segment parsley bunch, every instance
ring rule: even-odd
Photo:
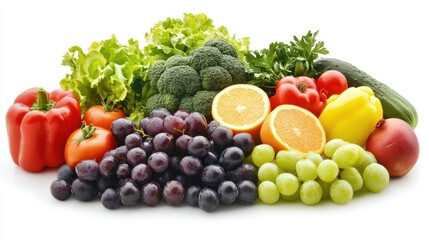
[[[248,78],[248,83],[258,86],[267,92],[269,96],[274,95],[276,82],[277,83],[282,77],[291,75],[296,76],[304,76],[315,77],[319,74],[313,66],[314,61],[318,58],[319,54],[328,54],[328,51],[325,47],[323,41],[317,41],[316,38],[318,34],[318,31],[312,33],[310,30],[308,33],[300,38],[294,36],[292,41],[288,44],[283,42],[272,42],[266,49],[251,51],[245,55],[246,61],[248,64],[247,68]]]

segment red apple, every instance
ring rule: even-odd
[[[376,158],[378,163],[386,167],[391,177],[400,177],[408,173],[414,167],[419,155],[419,145],[418,140],[413,128],[406,122],[401,119],[395,118],[381,119],[377,124],[376,127],[370,135],[367,141],[366,150],[372,152]]]

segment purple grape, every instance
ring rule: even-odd
[[[127,157],[128,149],[125,145],[121,146],[120,146],[115,149],[114,157],[121,163],[125,163],[127,161]]]
[[[163,132],[163,121],[161,118],[157,117],[153,117],[151,118],[150,118],[149,122],[147,125],[145,133],[152,137],[153,137],[158,134],[162,132]]]
[[[69,184],[71,184],[73,181],[78,176],[76,176],[74,168],[66,164],[64,164],[60,166],[57,171],[57,179],[59,180],[63,180]]]
[[[185,190],[182,184],[182,183],[179,182],[175,180],[170,180],[172,181],[167,182],[163,190],[163,197],[169,205],[176,206],[180,205],[183,201],[185,196]]]
[[[128,206],[133,206],[137,204],[139,202],[140,198],[140,192],[138,188],[132,183],[131,182],[127,182],[123,187],[121,187],[119,192],[121,201],[123,205]]]
[[[193,185],[189,187],[188,186],[185,199],[186,203],[191,206],[198,207],[198,197],[200,193],[201,189],[200,187],[196,185]]]
[[[202,169],[202,165],[201,161],[197,157],[189,156],[184,156],[180,162],[180,171],[186,176],[191,178],[197,176],[201,173]]]
[[[208,139],[206,137],[202,136],[194,136],[189,142],[187,148],[187,152],[191,155],[197,157],[202,157],[206,155],[209,151],[210,143]]]
[[[173,156],[175,155],[171,156],[170,155],[168,162],[168,168],[171,172],[176,173],[178,173],[180,170],[180,164],[181,158],[177,156]]]
[[[161,187],[164,187],[166,184],[168,182],[176,177],[176,174],[174,174],[170,171],[166,170],[166,171],[159,173],[153,173],[152,178],[155,181],[159,183]]]
[[[160,173],[164,171],[168,168],[169,164],[169,157],[166,153],[162,152],[154,152],[153,154],[149,156],[148,160],[148,164],[151,170],[152,170],[157,173]]]
[[[208,153],[202,160],[204,166],[212,165],[214,164],[218,164],[219,160],[217,155],[216,154],[212,152],[208,152]]]
[[[152,143],[152,141],[144,141],[140,146],[140,148],[144,150],[146,154],[146,156],[150,156],[153,153],[154,149]],[[152,140],[152,138],[149,139]]]
[[[142,131],[146,133],[147,129],[147,127],[150,121],[150,117],[144,117],[146,118],[142,118],[139,123],[139,126],[140,130],[144,130]]]
[[[243,180],[245,181],[240,182],[237,186],[239,192],[237,197],[237,201],[241,204],[248,205],[254,203],[258,197],[257,186],[252,182],[247,180]]]
[[[170,135],[170,134],[163,132],[158,134],[153,138],[153,144],[155,153],[156,152],[164,152],[169,155],[172,154],[175,148],[175,142],[173,136]]]
[[[137,164],[131,171],[131,178],[136,184],[141,185],[147,182],[151,179],[152,173],[149,166],[145,164]]]
[[[207,212],[212,212],[219,208],[220,204],[220,201],[216,191],[210,188],[205,188],[200,191],[198,199],[198,206],[202,209]]]
[[[54,180],[51,184],[50,189],[52,196],[58,200],[63,201],[68,199],[71,195],[71,189],[70,184],[68,184],[65,180],[61,179],[57,179],[59,180]]]
[[[106,189],[112,188],[117,189],[115,188],[119,187],[119,179],[115,176],[108,177],[102,176],[98,179],[97,184],[97,185],[99,192],[103,193]]]
[[[228,128],[224,126],[219,126],[215,128],[211,134],[211,138],[214,143],[216,150],[217,148],[220,152],[221,151],[230,146],[231,143],[233,138],[233,132]]]
[[[210,138],[211,141],[211,137],[214,130],[219,126],[221,125],[215,120],[212,120],[208,125],[207,134]]]
[[[111,132],[116,139],[119,145],[124,145],[125,143],[125,138],[130,134],[134,133],[135,131],[135,123],[132,121],[123,117],[112,122]]]
[[[149,206],[153,206],[157,205],[160,201],[162,197],[162,191],[161,187],[158,182],[153,181],[148,183],[147,183],[141,187],[141,199],[145,205]]]
[[[150,116],[151,118],[156,117],[163,119],[168,116],[171,116],[172,114],[167,109],[163,108],[158,108],[151,111]]]
[[[219,158],[219,163],[226,171],[235,169],[242,165],[244,158],[244,153],[240,148],[236,147],[227,147],[222,153]]]
[[[71,186],[71,190],[72,196],[78,200],[83,201],[90,201],[96,198],[98,194],[98,190],[96,182],[92,181],[86,181],[79,178],[78,178],[73,181],[73,182]]]
[[[219,186],[217,190],[220,201],[225,204],[232,204],[236,199],[238,195],[238,189],[235,183],[231,181],[223,181]]]
[[[238,183],[242,181],[247,180],[251,181],[256,184],[258,179],[257,174],[257,169],[253,164],[245,163],[233,170],[231,170],[226,172],[226,177],[227,179],[232,181],[237,184]]]
[[[203,169],[201,177],[202,182],[207,186],[217,188],[221,182],[225,181],[225,172],[223,168],[221,166],[217,165],[208,165]]]
[[[101,175],[107,177],[113,176],[115,173],[118,165],[115,158],[112,156],[106,156],[100,161],[99,166],[99,170]]]
[[[190,113],[189,112],[189,111],[182,109],[178,110],[174,113],[174,116],[179,117],[184,120],[188,117]]]
[[[107,189],[106,189],[101,196],[101,202],[104,207],[108,209],[115,209],[119,208],[122,204],[120,199],[120,195],[117,192],[117,191],[111,188]]]
[[[177,150],[184,155],[188,155],[187,147],[189,143],[192,139],[193,137],[190,136],[185,134],[180,136],[176,139],[175,144]]]
[[[203,114],[202,114],[198,112],[192,112],[185,120],[187,127],[186,126],[186,131],[185,133],[191,136],[204,135],[202,136],[206,135],[208,127],[207,121]]]
[[[81,179],[82,180],[91,181],[95,181],[98,179],[99,175],[99,168],[98,163],[94,160],[85,160],[80,162],[76,165],[75,169],[77,177]]]
[[[135,147],[135,148],[130,149],[127,154],[127,163],[132,167],[133,167],[141,163],[147,163],[147,156],[145,151],[139,147]]]
[[[248,133],[239,133],[235,135],[234,136],[232,142],[233,145],[239,148],[244,152],[245,156],[249,156],[252,152],[254,147],[255,147],[255,143],[253,137]]]
[[[164,118],[163,123],[163,127],[164,131],[176,138],[184,134],[186,129],[186,124],[184,120],[182,118],[174,116],[168,116]]]
[[[125,146],[129,149],[135,148],[140,146],[142,142],[142,138],[140,134],[141,133],[134,133],[126,136],[125,141]]]
[[[116,170],[116,176],[121,179],[130,177],[131,171],[131,167],[126,163],[122,163],[120,164],[119,164]]]

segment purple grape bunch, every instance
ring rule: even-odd
[[[114,209],[124,206],[134,206],[139,204],[149,206],[155,206],[163,201],[172,206],[177,206],[185,203],[191,206],[200,208],[208,212],[213,212],[221,206],[234,204],[249,205],[255,202],[257,198],[257,169],[253,164],[244,162],[245,158],[250,155],[255,144],[250,134],[246,133],[241,133],[234,135],[230,129],[214,121],[207,123],[206,119],[202,113],[179,110],[173,114],[165,109],[154,109],[150,115],[140,121],[139,128],[130,120],[123,118],[112,123],[112,132],[120,146],[106,153],[99,164],[93,160],[83,160],[75,168],[65,165],[58,168],[57,179],[51,183],[51,194],[58,200],[67,200],[70,196],[82,201],[90,201],[99,197],[103,206],[108,209]]]

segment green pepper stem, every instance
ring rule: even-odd
[[[37,98],[33,105],[32,104],[31,110],[37,110],[41,111],[46,112],[53,108],[55,104],[55,102],[49,99],[49,95],[48,94],[42,87],[38,88],[36,92],[37,96]]]

